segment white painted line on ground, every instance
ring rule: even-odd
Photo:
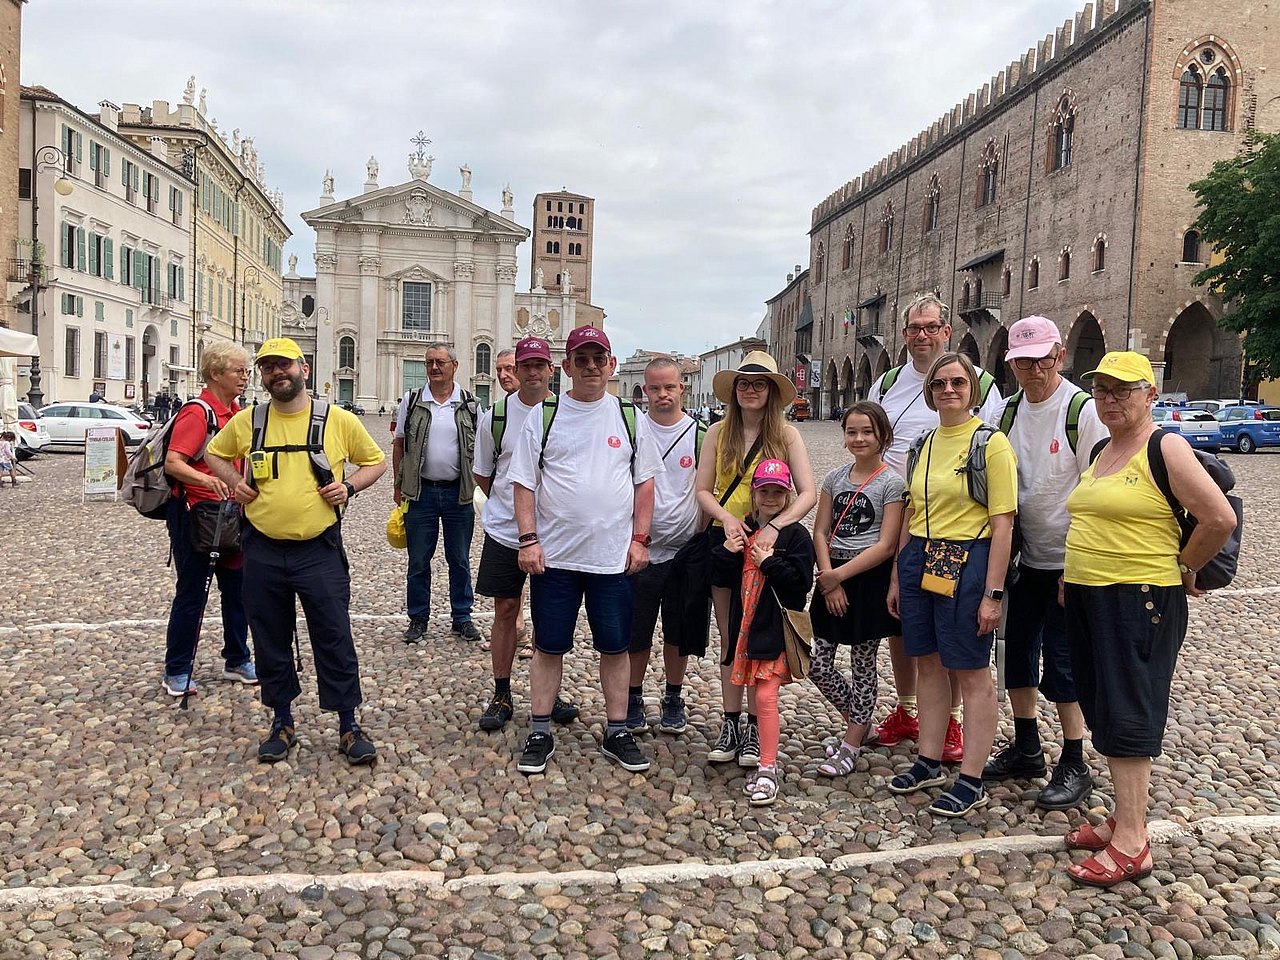
[[[1014,852],[1046,852],[1063,850],[1062,836],[1032,836],[986,838],[840,856],[829,862],[815,856],[718,864],[684,862],[619,868],[613,871],[583,870],[491,873],[446,879],[441,872],[417,869],[376,873],[304,874],[289,873],[219,877],[157,887],[102,884],[75,886],[39,886],[0,889],[0,910],[111,902],[159,901],[176,896],[192,900],[199,896],[240,891],[254,893],[281,889],[295,893],[315,884],[329,890],[421,890],[435,896],[470,888],[529,890],[539,886],[584,886],[607,887],[637,884],[649,886],[713,878],[755,880],[765,876],[826,870],[840,872],[876,864]],[[1280,835],[1280,815],[1208,817],[1186,825],[1166,820],[1151,821],[1148,826],[1152,843],[1168,843],[1179,835],[1234,836]]]

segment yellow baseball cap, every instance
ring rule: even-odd
[[[293,339],[284,337],[269,339],[262,344],[255,357],[255,363],[267,357],[282,357],[293,360],[304,360],[304,355],[299,346]]]
[[[1142,381],[1155,386],[1155,377],[1149,358],[1132,351],[1114,351],[1106,354],[1095,369],[1082,375],[1082,379],[1101,374],[1109,376],[1123,383],[1134,383]]]

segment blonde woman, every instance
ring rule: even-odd
[[[779,371],[773,358],[762,350],[748,353],[737,368],[718,372],[713,379],[713,393],[725,404],[725,417],[708,428],[703,450],[716,452],[700,459],[696,481],[696,497],[704,513],[711,518],[711,548],[730,541],[741,551],[749,537],[743,521],[751,510],[750,480],[761,460],[774,459],[787,464],[796,493],[795,501],[754,536],[762,550],[771,550],[781,529],[804,518],[817,502],[816,484],[807,451],[797,429],[785,421],[785,409],[796,397],[795,385]],[[744,689],[731,681],[735,639],[728,628],[730,596],[739,583],[732,568],[712,562],[711,595],[717,625],[721,638],[721,674],[724,717],[719,735],[707,759],[712,762],[737,761],[743,767],[755,768],[760,760],[759,734],[752,702],[749,706],[746,727],[739,730]]]

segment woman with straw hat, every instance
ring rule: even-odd
[[[704,442],[705,449],[714,450],[715,455],[701,457],[696,480],[696,497],[705,514],[711,518],[711,547],[733,540],[740,550],[748,538],[742,522],[751,509],[750,479],[761,459],[775,459],[787,463],[797,495],[794,501],[756,536],[765,548],[772,548],[780,529],[805,517],[817,502],[817,489],[807,451],[797,429],[785,421],[785,408],[796,398],[796,388],[790,379],[778,372],[776,361],[765,351],[749,352],[736,369],[718,371],[713,380],[713,392],[725,407],[725,418],[710,426]],[[744,688],[731,682],[732,662],[736,638],[728,635],[729,604],[734,582],[733,572],[712,564],[711,596],[721,640],[721,674],[724,717],[719,736],[707,758],[712,762],[726,762],[737,759],[740,766],[755,768],[760,760],[759,735],[750,701],[745,729],[739,730]]]

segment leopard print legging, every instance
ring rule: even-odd
[[[850,724],[870,724],[878,694],[878,681],[876,662],[879,640],[850,647],[852,681],[846,679],[835,664],[835,655],[839,645],[816,636],[813,641],[810,677],[823,695]]]

